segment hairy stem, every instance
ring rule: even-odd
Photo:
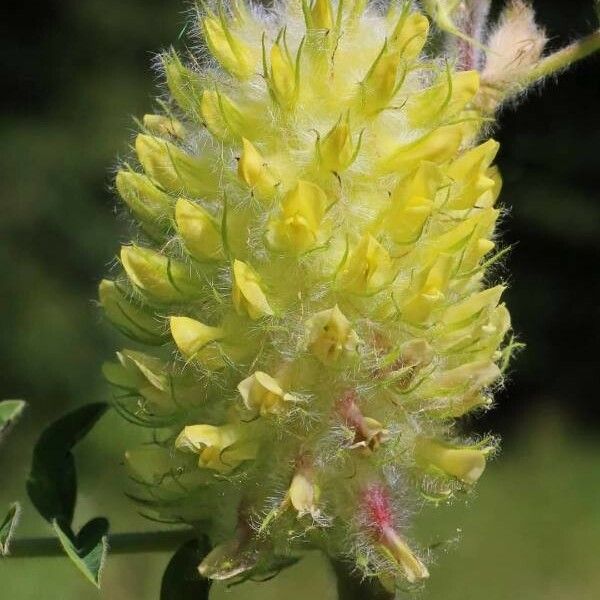
[[[527,75],[527,77],[522,83],[527,87],[547,76],[555,74],[592,54],[600,49],[600,29],[590,34],[564,48],[543,58]]]
[[[123,554],[169,552],[178,547],[184,542],[193,538],[194,532],[190,529],[163,531],[136,533],[120,533],[108,535],[108,542],[111,554]],[[10,553],[4,558],[30,558],[63,556],[64,551],[58,539],[51,537],[33,537],[13,540],[10,546]]]

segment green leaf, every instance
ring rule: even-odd
[[[72,521],[76,498],[77,488],[75,464],[71,450],[90,430],[107,409],[109,405],[105,403],[95,403],[82,406],[67,414],[47,427],[42,433],[34,448],[31,471],[27,483],[27,491],[32,502],[41,515],[49,522],[56,520],[68,528]]]
[[[200,540],[194,539],[184,543],[170,560],[162,579],[160,600],[204,600],[208,599],[211,581],[201,577],[198,571],[198,565],[211,548],[206,537],[202,537]]]
[[[12,427],[21,415],[26,405],[25,401],[21,400],[5,400],[0,402],[0,440]]]
[[[82,528],[77,536],[73,536],[68,526],[65,530],[57,520],[52,521],[53,527],[60,542],[67,555],[88,580],[96,587],[100,588],[100,578],[108,549],[107,536],[109,524],[105,518],[95,518],[90,521]]]
[[[9,547],[11,539],[19,519],[21,508],[19,503],[17,502],[11,504],[5,517],[0,526],[0,556],[6,556],[9,552]]]

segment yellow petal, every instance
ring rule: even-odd
[[[484,448],[454,447],[430,438],[418,438],[415,450],[415,455],[419,463],[425,468],[430,465],[442,471],[448,475],[454,477],[467,484],[474,484],[480,477],[485,469],[486,463],[486,455],[490,449]]]
[[[192,196],[212,196],[216,193],[215,178],[206,159],[192,157],[170,142],[151,136],[139,134],[136,139],[135,145],[138,158],[147,175],[166,190],[176,192],[183,192]]]
[[[441,164],[449,160],[457,153],[463,138],[463,127],[461,123],[439,127],[419,140],[400,147],[383,160],[380,168],[386,173],[394,172],[403,173],[408,173],[414,170],[422,161],[426,161]]]
[[[183,263],[168,258],[159,253],[149,249],[136,246],[122,246],[120,256],[122,265],[130,281],[143,292],[149,299],[162,303],[180,302],[198,297],[201,292],[198,283],[191,277],[188,267]]]
[[[320,227],[326,208],[327,198],[322,189],[316,184],[303,180],[299,180],[296,185],[284,198],[281,203],[282,213],[280,218],[271,220],[268,228],[267,239],[272,247],[281,250],[290,250],[296,252],[303,252],[313,247],[317,241]]]
[[[424,127],[431,123],[452,117],[464,109],[469,102],[474,98],[479,88],[479,75],[476,70],[456,72],[446,81],[411,96],[407,109],[407,116],[413,127]]]
[[[224,362],[217,342],[225,337],[225,333],[221,328],[208,326],[196,320],[186,317],[174,316],[170,318],[170,328],[173,339],[178,348],[184,357],[189,360],[195,360],[207,368],[211,369],[223,367]]]
[[[370,235],[368,234],[363,236],[355,248],[351,251],[345,266],[340,275],[340,284],[343,289],[357,293],[374,293],[390,282],[393,277],[392,261],[386,249]]]
[[[204,19],[202,23],[206,41],[210,50],[213,55],[225,69],[235,76],[242,80],[247,79],[252,75],[256,64],[256,57],[251,48],[231,31],[229,24],[223,19],[219,19],[210,15]]]
[[[272,196],[275,190],[275,186],[277,182],[270,172],[263,157],[249,140],[242,138],[243,150],[238,165],[238,177],[261,196],[268,197]]]
[[[222,241],[220,232],[209,213],[200,206],[181,198],[177,202],[175,212],[175,218],[177,230],[181,237],[188,252],[198,260],[217,260],[223,258]]]
[[[418,12],[409,13],[405,13],[401,15],[395,28],[390,38],[390,45],[397,50],[405,61],[410,62],[414,60],[420,53],[427,39],[429,28],[429,21],[425,16]]]
[[[306,331],[307,348],[324,364],[332,364],[345,355],[355,353],[359,340],[357,334],[352,328],[348,320],[336,305],[334,308],[325,310],[317,313],[308,320],[305,327]]]
[[[251,266],[241,261],[236,259],[233,266],[234,284],[232,293],[234,305],[238,314],[247,314],[251,319],[256,320],[262,317],[274,314],[265,295],[260,286],[260,280],[259,276]]]

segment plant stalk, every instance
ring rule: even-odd
[[[171,551],[194,537],[194,531],[190,529],[133,533],[117,533],[108,535],[108,546],[111,554],[129,554],[166,552]],[[32,537],[28,538],[14,539],[10,545],[10,552],[3,558],[29,558],[56,557],[64,555],[64,551],[58,539],[51,537]]]

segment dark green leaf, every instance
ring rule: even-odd
[[[73,536],[69,529],[65,530],[56,519],[52,523],[57,536],[67,555],[88,580],[99,588],[101,572],[105,561],[108,547],[107,543],[108,521],[103,518],[96,518],[87,523],[80,531],[77,536]]]
[[[0,525],[0,556],[8,555],[10,542],[16,526],[18,522],[21,510],[19,502],[11,504],[8,512]]]
[[[107,403],[93,403],[78,408],[62,417],[47,427],[42,433],[34,448],[31,471],[27,483],[27,491],[32,502],[41,515],[50,522],[56,519],[64,528],[68,528],[72,521],[76,498],[77,487],[74,457],[71,452],[72,447],[85,436],[108,408]]]
[[[201,577],[198,571],[198,565],[209,551],[210,547],[207,538],[203,537],[199,540],[194,539],[183,544],[170,560],[162,579],[160,600],[207,600],[211,584],[210,580]]]
[[[26,405],[25,401],[21,400],[5,400],[0,402],[0,440],[11,428],[21,415]]]

